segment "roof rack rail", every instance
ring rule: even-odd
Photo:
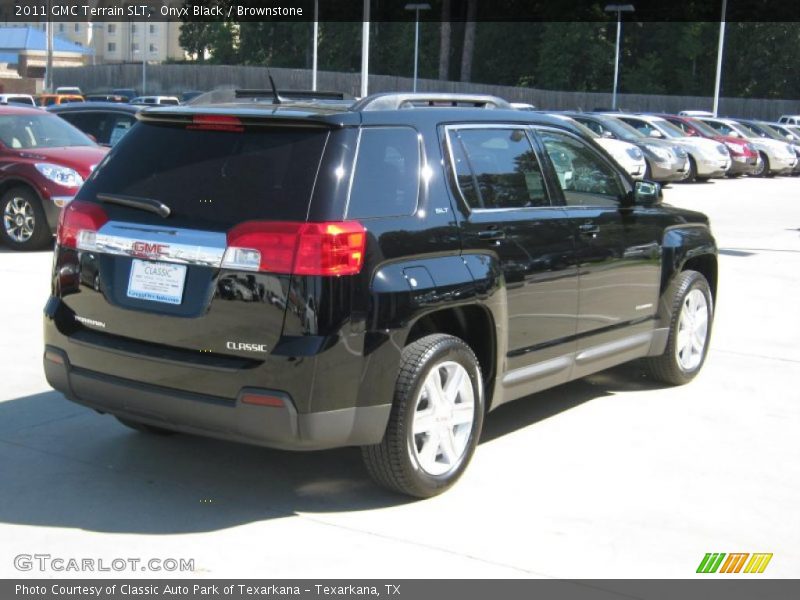
[[[278,96],[283,100],[337,100],[342,101],[355,99],[351,96],[342,92],[326,91],[298,90],[277,90]],[[274,93],[272,89],[235,89],[235,98],[265,98],[274,99]]]
[[[358,101],[351,107],[351,111],[365,111],[394,110],[406,108],[425,107],[438,107],[442,106],[499,109],[510,109],[511,105],[505,100],[496,96],[479,94],[443,93],[400,93],[390,92],[370,95]]]

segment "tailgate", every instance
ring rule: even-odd
[[[141,123],[137,124],[118,144],[82,188],[71,209],[90,225],[79,251],[61,247],[56,256],[57,292],[74,323],[64,325],[75,335],[112,345],[122,340],[141,349],[190,356],[265,358],[281,336],[291,274],[237,267],[236,261],[223,263],[231,230],[245,222],[305,221],[328,131],[321,128],[246,126],[235,123]],[[160,203],[169,208],[167,217],[137,203]]]

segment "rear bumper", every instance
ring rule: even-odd
[[[236,398],[230,399],[193,393],[142,383],[72,366],[66,351],[53,346],[45,346],[44,369],[48,383],[72,401],[105,413],[181,432],[288,450],[315,450],[346,446],[379,444],[388,421],[391,405],[366,406],[311,413],[298,413],[289,395],[279,391],[243,388]],[[244,393],[268,393],[283,400],[283,406],[264,406],[242,403]]]

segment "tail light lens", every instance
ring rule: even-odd
[[[108,221],[108,216],[101,206],[93,203],[78,200],[74,200],[63,209],[59,218],[57,237],[58,244],[64,247],[85,250],[91,250],[95,249],[96,232]]]
[[[228,246],[222,263],[223,267],[239,269],[265,271],[275,273],[292,273],[300,275],[314,275],[329,276],[358,274],[363,266],[366,240],[366,231],[360,223],[353,221],[312,223],[254,221],[241,224],[230,230],[227,235]]]

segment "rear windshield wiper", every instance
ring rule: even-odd
[[[97,197],[100,201],[148,211],[152,212],[164,218],[168,217],[172,210],[165,204],[157,200],[143,197],[114,194],[98,193]]]

